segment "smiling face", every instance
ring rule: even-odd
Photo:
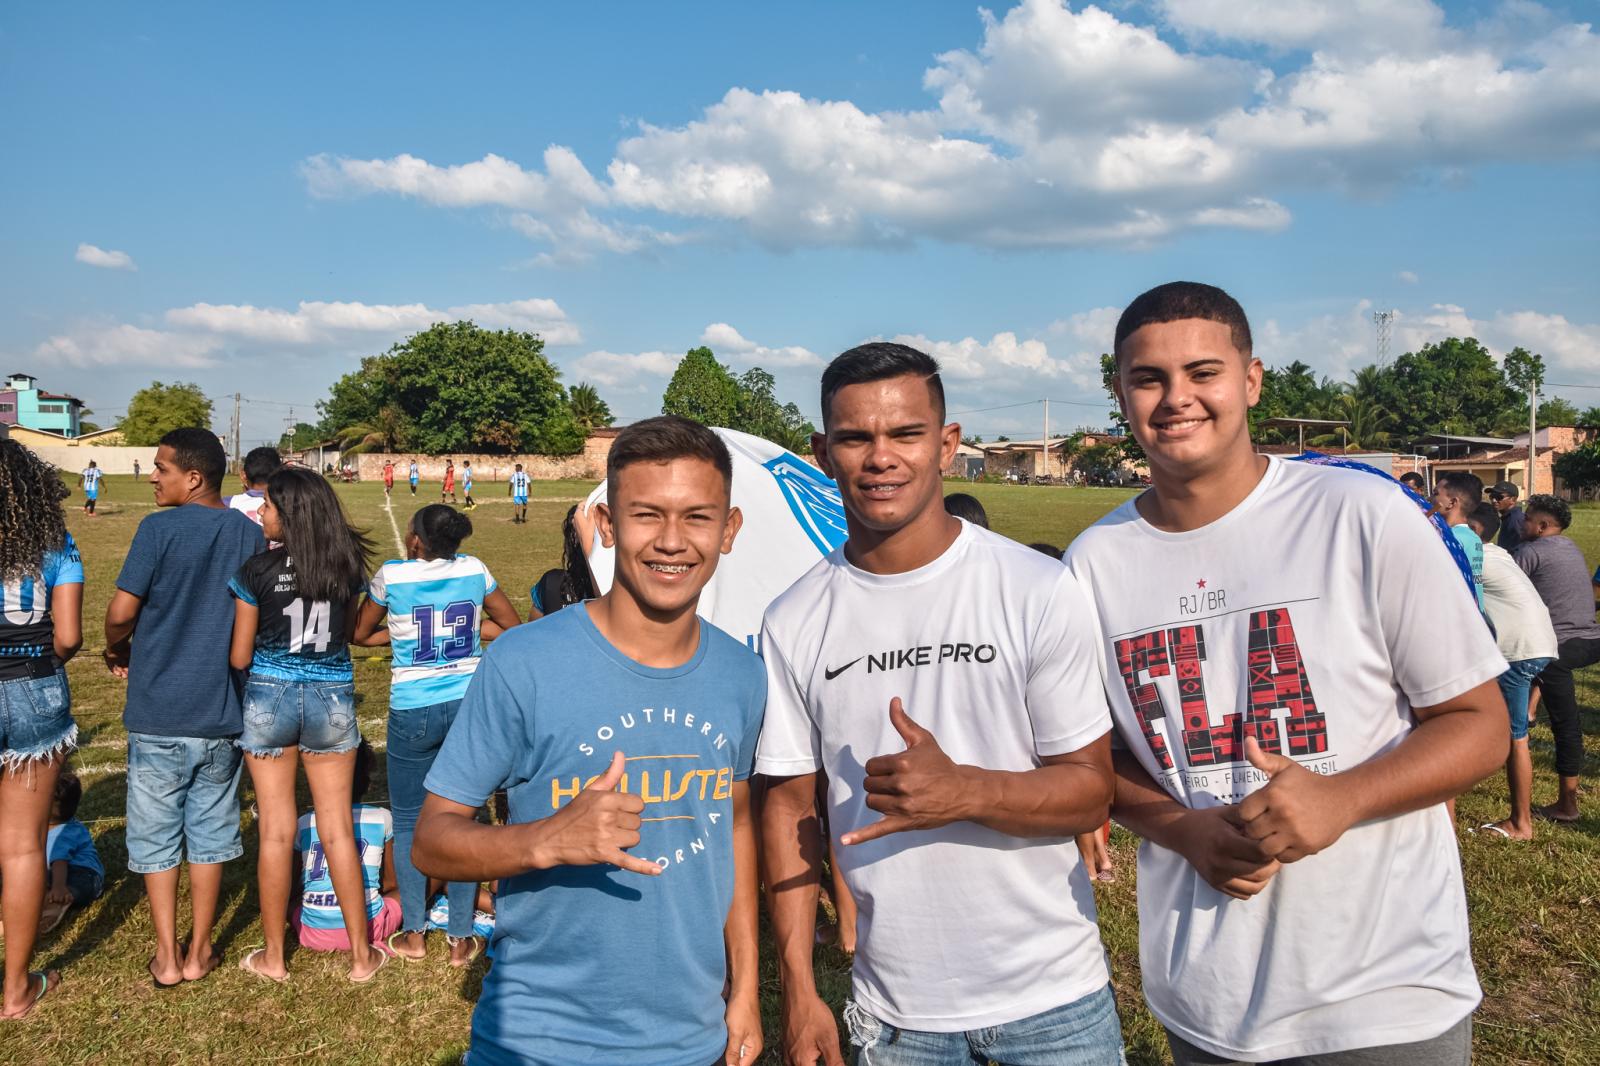
[[[1246,459],[1251,455],[1247,411],[1259,400],[1263,371],[1261,362],[1236,350],[1228,325],[1204,319],[1185,319],[1144,325],[1125,338],[1119,352],[1119,372],[1112,385],[1134,435],[1147,454],[1153,472],[1185,480]]]
[[[743,519],[738,509],[730,506],[729,485],[714,463],[699,458],[680,458],[662,462],[638,461],[619,469],[608,485],[608,502],[595,507],[597,524],[604,544],[615,549],[615,585],[636,601],[643,610],[659,617],[675,616],[694,606],[702,589],[713,575],[719,556],[730,551]]]
[[[284,538],[282,528],[282,517],[270,493],[264,493],[262,504],[258,512],[261,523],[263,536],[268,540],[281,542]]]
[[[844,386],[831,397],[824,433],[813,436],[813,449],[823,470],[836,480],[844,507],[854,522],[877,533],[891,533],[932,512],[944,516],[942,470],[952,459],[959,442],[959,425],[943,425],[942,414],[925,379],[908,373],[892,378]]]
[[[182,469],[177,463],[174,449],[169,445],[163,445],[158,448],[149,479],[154,491],[155,502],[159,506],[180,506],[205,485],[205,477],[198,471]]]

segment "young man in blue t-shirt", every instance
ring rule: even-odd
[[[756,1061],[762,1044],[757,988],[757,881],[748,782],[765,700],[765,674],[754,653],[695,615],[700,592],[733,542],[742,518],[730,502],[731,460],[719,437],[697,423],[668,415],[633,424],[619,434],[608,457],[608,502],[598,508],[599,531],[616,553],[615,581],[607,595],[505,633],[485,653],[432,770],[413,846],[415,864],[430,876],[455,881],[500,880],[492,967],[473,1015],[472,1066],[583,1062],[598,1066],[699,1066]],[[509,792],[509,824],[492,827],[475,821],[476,808],[501,787]]]
[[[224,505],[220,493],[227,460],[218,438],[205,428],[181,428],[168,433],[160,440],[150,481],[159,510],[141,521],[124,563],[105,619],[106,661],[113,674],[129,681],[123,721],[128,732],[127,845],[129,870],[144,876],[157,944],[148,968],[155,987],[166,988],[205,977],[221,960],[211,944],[224,863],[242,855],[238,796],[241,756],[234,742],[241,732],[240,676],[229,669],[228,656],[234,609],[227,585],[244,561],[266,547],[261,530],[250,517]],[[178,869],[187,851],[193,923],[186,954],[180,951],[177,930]]]

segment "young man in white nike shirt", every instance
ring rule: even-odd
[[[1144,837],[1138,872],[1142,980],[1146,999],[1166,1030],[1178,1066],[1257,1063],[1465,1066],[1471,1058],[1471,1013],[1481,996],[1470,956],[1465,898],[1454,834],[1442,803],[1493,772],[1506,759],[1509,729],[1496,679],[1507,667],[1440,539],[1407,495],[1366,473],[1257,456],[1249,440],[1247,412],[1259,399],[1263,367],[1253,356],[1248,323],[1237,301],[1212,286],[1181,282],[1151,289],[1128,306],[1117,326],[1115,392],[1151,467],[1152,488],[1083,533],[1068,550],[1067,565],[1091,593],[1103,635],[1108,688],[1119,740],[1114,817]]]
[[[825,770],[834,851],[859,910],[852,999],[845,1012],[859,1062],[878,1066],[1066,1063],[1115,1065],[1121,1058],[1120,1030],[1098,931],[1092,888],[1072,838],[1102,825],[1112,784],[1107,716],[1092,612],[1076,582],[1058,561],[945,513],[941,477],[959,442],[959,425],[946,425],[943,389],[933,359],[903,344],[873,343],[843,353],[823,373],[823,431],[812,438],[817,461],[837,482],[850,529],[847,542],[796,582],[767,612],[761,644],[768,675],[768,707],[755,767],[771,778],[762,816],[763,858],[784,997],[783,1051],[791,1064],[842,1063],[837,1027],[815,988],[812,953],[822,843],[815,808],[817,771]]]

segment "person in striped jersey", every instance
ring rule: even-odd
[[[409,522],[405,539],[407,559],[386,561],[372,577],[356,623],[354,643],[363,646],[392,646],[392,677],[387,739],[388,780],[394,827],[395,865],[402,910],[401,929],[389,939],[389,948],[404,959],[419,959],[425,954],[424,933],[427,920],[427,880],[411,861],[412,838],[424,796],[423,782],[456,715],[479,660],[482,642],[520,623],[520,616],[481,560],[457,551],[473,530],[470,518],[448,506],[434,503],[419,510]],[[453,965],[466,965],[481,949],[471,930],[477,885],[452,883],[446,887],[452,921],[448,934]]]
[[[522,464],[518,463],[508,481],[508,492],[512,498],[515,512],[512,522],[526,524],[530,481],[530,477],[524,470]]]

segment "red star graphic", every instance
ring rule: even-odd
[[[1203,578],[1197,581],[1197,588],[1204,589],[1206,586],[1206,582]]]

